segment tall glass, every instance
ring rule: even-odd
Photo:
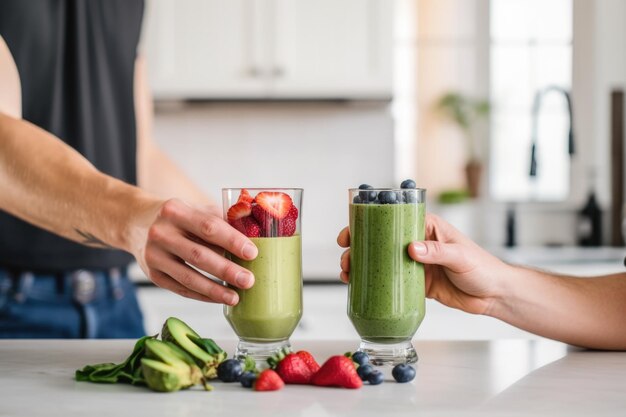
[[[290,346],[289,338],[302,317],[302,288],[301,217],[302,189],[255,189],[225,188],[222,193],[223,197],[224,217],[235,227],[248,236],[258,249],[258,256],[252,261],[242,260],[231,254],[227,254],[228,258],[252,272],[255,278],[255,284],[249,289],[243,290],[235,288],[239,296],[239,303],[234,306],[224,305],[224,315],[239,338],[239,342],[234,357],[252,356],[259,364],[264,363],[266,359],[282,349]],[[236,204],[247,199],[250,211],[248,213],[246,204],[241,204],[242,210],[230,210],[239,216],[247,215],[243,218],[234,219],[234,214],[229,217],[229,210]],[[293,205],[288,214],[283,217],[288,200]]]
[[[369,190],[349,189],[349,211],[351,240],[348,315],[361,338],[360,350],[366,352],[374,365],[395,365],[401,363],[413,363],[417,361],[417,354],[411,342],[425,315],[425,290],[423,265],[411,259],[408,255],[407,249],[410,242],[425,239],[425,189],[377,189]]]

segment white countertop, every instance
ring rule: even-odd
[[[133,340],[84,341],[58,340],[16,341],[0,340],[0,416],[90,416],[141,416],[196,417],[204,415],[227,416],[325,416],[333,415],[366,417],[391,415],[442,416],[624,416],[626,412],[626,353],[584,351],[555,342],[539,340],[463,341],[419,341],[415,343],[420,358],[416,380],[408,385],[387,381],[380,386],[365,386],[359,390],[351,390],[297,386],[288,386],[279,392],[259,393],[244,389],[238,384],[214,383],[214,392],[204,392],[200,388],[169,394],[154,393],[144,388],[125,385],[102,385],[73,381],[74,370],[86,364],[121,360],[131,351]],[[355,348],[356,341],[293,342],[294,348],[310,350],[319,360]],[[233,351],[235,341],[219,341],[226,350]]]

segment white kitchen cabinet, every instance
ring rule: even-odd
[[[385,0],[180,0],[175,2],[167,0],[149,0],[147,4],[142,49],[146,55],[149,67],[149,75],[155,98],[166,99],[386,99],[391,97],[392,2]]]
[[[276,0],[274,35],[275,50],[273,59],[274,71],[273,94],[283,97],[348,97],[353,98],[390,97],[392,86],[391,66],[392,58],[392,2],[388,0]]]

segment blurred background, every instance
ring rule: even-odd
[[[304,187],[303,247],[306,313],[293,339],[333,339],[358,337],[346,316],[346,288],[338,283],[340,249],[334,241],[339,230],[348,223],[347,189],[365,183],[380,187],[397,187],[404,178],[414,178],[419,187],[428,188],[428,210],[440,215],[504,260],[576,275],[604,274],[623,270],[624,138],[624,88],[626,81],[626,5],[623,0],[227,0],[148,0],[141,47],[146,56],[156,107],[155,134],[157,142],[205,190],[219,200],[221,187]],[[152,287],[137,267],[134,271],[149,332],[157,332],[167,313],[181,317],[202,334],[217,338],[233,336],[218,307],[187,300]],[[470,339],[534,337],[490,318],[465,315],[430,302],[417,339]]]

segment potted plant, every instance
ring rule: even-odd
[[[480,183],[483,167],[481,155],[481,145],[483,134],[478,131],[480,122],[486,120],[490,112],[490,105],[487,99],[474,99],[463,95],[457,92],[450,92],[445,94],[437,100],[435,107],[436,111],[457,125],[462,132],[466,139],[468,160],[465,167],[468,191],[470,196],[474,198],[479,195]]]

